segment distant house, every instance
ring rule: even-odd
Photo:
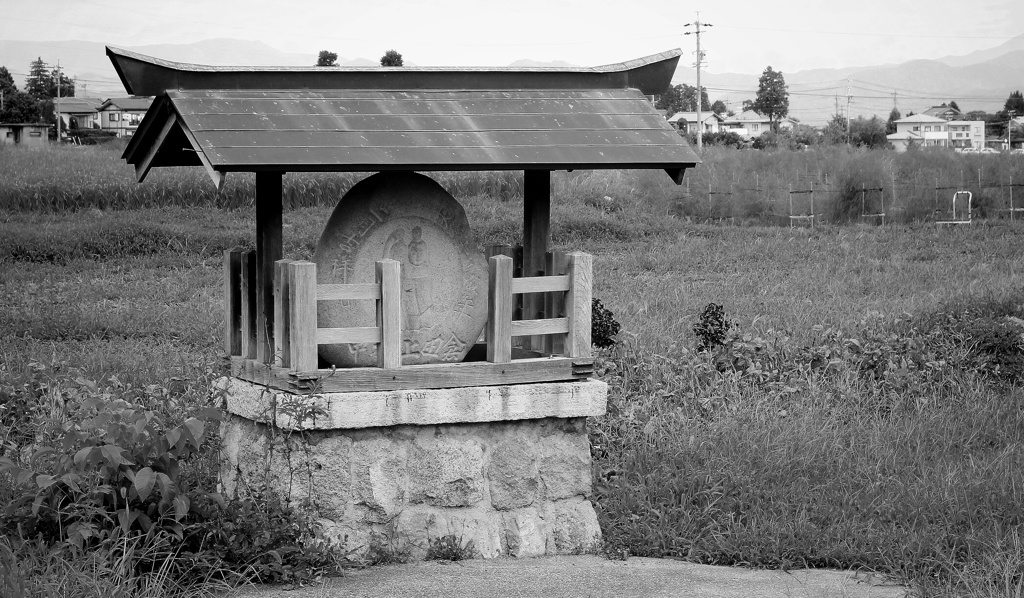
[[[99,111],[105,100],[97,98],[77,97],[69,97],[60,99],[59,106],[55,103],[55,111],[59,112],[65,125],[69,128],[77,128],[84,129],[101,128]]]
[[[678,112],[668,118],[668,122],[678,129],[683,132],[695,132],[697,129],[697,112]],[[720,131],[722,123],[725,119],[721,116],[712,112],[701,112],[701,119],[704,124],[703,129],[705,133],[716,133]]]
[[[945,147],[955,149],[973,147],[977,148],[985,146],[985,125],[983,121],[948,120],[923,113],[905,117],[894,122],[898,131],[886,137],[898,151],[905,151],[911,142],[916,142],[922,147]]]
[[[752,110],[746,110],[739,114],[724,119],[722,131],[734,132],[746,139],[756,138],[766,132],[771,131],[771,123],[770,119]],[[778,121],[779,130],[792,130],[799,122],[796,118],[784,117]]]
[[[149,97],[131,97],[129,98],[112,98],[105,101],[99,108],[100,120],[100,129],[114,131],[118,137],[132,136],[148,110],[153,100]]]
[[[2,123],[0,126],[0,144],[20,145],[29,146],[45,146],[48,142],[48,136],[50,125],[34,123]]]

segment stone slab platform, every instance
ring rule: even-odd
[[[406,390],[368,392],[290,393],[236,378],[225,377],[216,382],[216,389],[224,393],[228,412],[256,422],[271,423],[284,430],[309,430],[354,429],[401,425],[432,425],[454,423],[507,421],[549,418],[571,418],[599,416],[605,414],[607,401],[607,384],[598,380],[442,389]]]

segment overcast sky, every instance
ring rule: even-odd
[[[993,47],[1024,32],[1024,0],[862,0],[851,2],[808,0],[770,2],[749,0],[704,3],[657,0],[505,0],[499,3],[486,0],[272,0],[135,0],[127,3],[110,0],[0,0],[0,39],[56,40],[86,40],[121,46],[189,42],[218,37],[260,40],[282,51],[315,53],[326,48],[344,57],[377,59],[389,48],[397,49],[407,60],[421,66],[504,65],[525,58],[541,61],[563,60],[583,67],[614,63],[678,47],[686,50],[682,64],[693,62],[694,36],[683,37],[684,24],[696,20],[695,10],[701,9],[700,20],[713,25],[702,38],[709,71],[759,74],[767,64],[785,73],[814,68],[870,65],[959,54]]]

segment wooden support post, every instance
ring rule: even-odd
[[[241,282],[240,287],[240,309],[241,315],[240,338],[240,355],[246,359],[255,359],[257,355],[257,317],[256,254],[252,251],[248,251],[241,254],[240,265]]]
[[[402,290],[400,278],[400,262],[390,259],[376,261],[376,281],[381,287],[381,297],[377,306],[377,326],[381,328],[381,335],[382,339],[377,351],[378,360],[378,367],[393,369],[401,366],[402,333],[401,328],[402,317],[401,310],[401,300]]]
[[[289,291],[290,367],[296,371],[312,371],[318,369],[317,347],[316,343],[317,333],[316,264],[305,261],[296,261],[288,264],[289,279],[288,283]]]
[[[237,248],[224,251],[224,312],[225,322],[224,339],[225,343],[224,348],[227,355],[232,356],[241,355],[241,325],[242,320],[241,301],[241,262],[242,250]]]
[[[568,357],[591,357],[592,293],[592,256],[586,253],[578,252],[573,252],[568,255],[568,272],[571,279],[570,288],[566,295],[566,309],[569,322],[569,330],[566,336],[565,347]]]
[[[487,361],[495,363],[507,363],[511,361],[512,292],[512,259],[502,254],[489,258],[488,312],[487,331]]]
[[[256,284],[258,291],[256,302],[257,317],[256,328],[258,341],[256,359],[262,363],[272,362],[276,344],[273,338],[275,311],[273,293],[274,263],[282,258],[282,172],[256,172]]]
[[[287,266],[292,260],[279,260],[274,263],[273,291],[274,295],[274,320],[273,339],[274,343],[273,362],[275,367],[290,367],[289,295],[289,282]]]
[[[546,170],[529,170],[524,172],[523,277],[528,277],[542,275],[549,243],[551,172]],[[523,308],[522,319],[526,320],[539,318],[543,309],[543,295],[529,294],[523,296]],[[542,338],[523,338],[523,349],[542,349]]]

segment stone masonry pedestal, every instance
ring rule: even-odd
[[[222,378],[216,385],[224,394],[229,415],[221,427],[223,447],[221,467],[224,490],[231,497],[269,490],[318,518],[326,536],[359,554],[374,544],[406,550],[414,560],[425,557],[430,541],[449,535],[464,545],[471,541],[481,557],[569,554],[587,550],[600,541],[601,533],[591,501],[591,460],[585,418],[605,413],[607,384],[593,380],[571,382],[429,390],[304,394],[293,394],[234,378]]]

